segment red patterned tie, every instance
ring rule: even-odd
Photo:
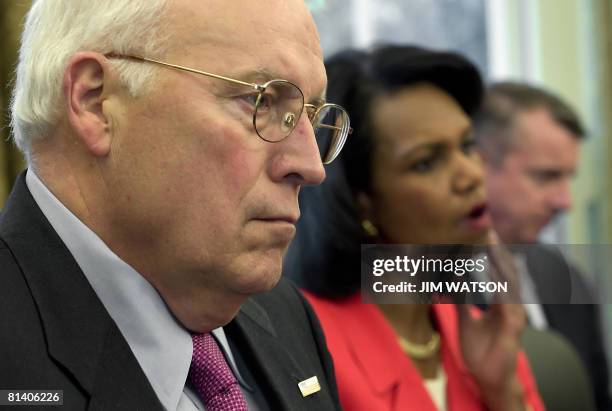
[[[217,343],[210,333],[192,335],[193,347],[193,355],[188,377],[203,401],[207,411],[248,411],[246,401],[240,389],[237,381],[227,363]]]

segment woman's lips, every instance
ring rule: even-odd
[[[480,203],[472,208],[463,220],[464,224],[470,229],[476,231],[484,231],[490,229],[492,223],[488,208],[486,203]]]

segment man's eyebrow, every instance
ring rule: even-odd
[[[279,74],[273,71],[263,68],[251,70],[236,74],[236,79],[247,82],[255,83],[260,84],[275,79],[284,79]]]
[[[290,77],[284,76],[274,71],[264,68],[258,68],[260,69],[251,70],[235,74],[236,77],[231,77],[241,81],[262,85],[271,80],[285,80],[290,82],[302,90],[304,90]],[[326,103],[325,91],[320,96],[310,99],[307,103],[318,107]]]
[[[307,102],[309,103],[307,104],[311,104],[315,106],[315,107],[319,107],[325,104],[326,104],[326,100],[325,95],[321,95],[323,96],[315,97]]]
[[[262,69],[247,70],[230,72],[223,74],[225,77],[242,82],[260,86],[271,80],[280,78],[276,73],[269,70],[261,68]],[[239,84],[227,82],[224,86],[226,90],[234,90],[237,92],[243,90],[247,86]]]

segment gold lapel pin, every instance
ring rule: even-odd
[[[298,386],[303,396],[306,397],[317,392],[321,390],[321,387],[316,376],[312,377],[300,382]]]

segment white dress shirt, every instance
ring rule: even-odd
[[[547,329],[548,325],[544,311],[537,294],[536,288],[528,269],[526,258],[523,254],[514,254],[514,261],[518,271],[521,291],[522,300],[528,302],[522,305],[524,305],[528,321],[531,326],[536,329],[541,330]]]

